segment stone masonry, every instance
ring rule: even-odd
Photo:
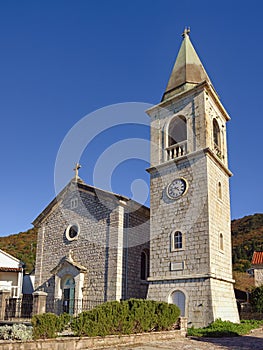
[[[170,90],[164,94],[163,102],[147,111],[151,119],[151,166],[148,171],[151,175],[151,197],[150,270],[148,298],[173,302],[177,300],[182,312],[188,317],[189,325],[205,326],[218,318],[238,322],[239,318],[233,288],[231,250],[229,183],[230,172],[227,165],[226,124],[229,117],[222,105],[192,46],[186,33],[168,85]],[[183,179],[187,184],[186,191],[175,200],[167,195],[167,188],[174,179]],[[182,133],[186,135],[182,143],[169,143],[175,136],[171,134],[172,126],[180,117]],[[182,243],[178,250],[172,246],[174,232],[179,232],[182,236]],[[191,84],[182,77],[180,81],[181,85],[177,86],[178,77],[184,69],[191,78]],[[181,135],[177,133],[179,140]]]
[[[47,292],[47,311],[53,311],[54,301],[63,303],[63,295],[64,285],[70,276],[75,282],[74,294],[75,303],[86,300],[95,304],[103,301],[124,299],[128,297],[146,298],[147,285],[140,277],[141,267],[140,260],[142,251],[149,248],[149,209],[123,197],[99,190],[85,184],[80,179],[76,182],[72,181],[62,192],[39,216],[33,223],[38,227],[38,235],[35,289]],[[72,225],[76,225],[80,228],[77,237],[71,240],[67,235],[67,229]],[[71,208],[72,203],[77,207]]]

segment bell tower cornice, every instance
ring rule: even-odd
[[[226,173],[229,177],[233,177],[233,173],[226,166],[215,154],[210,148],[204,148],[206,149],[199,150],[172,160],[161,163],[157,165],[155,165],[146,169],[146,171],[152,174],[156,173],[161,172],[167,168],[171,167],[174,164],[178,166],[181,163],[183,163],[187,161],[195,160],[201,157],[202,156],[207,155],[212,158],[215,163]]]
[[[171,106],[173,103],[175,104],[192,95],[197,94],[204,90],[210,95],[224,117],[227,122],[231,119],[228,113],[221,102],[218,95],[213,86],[213,85],[206,81],[205,81],[193,86],[191,89],[183,91],[171,97],[148,109],[146,112],[150,117],[155,117],[156,113],[159,111]]]

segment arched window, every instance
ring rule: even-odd
[[[186,154],[187,152],[187,125],[186,118],[183,116],[176,116],[176,117],[172,119],[169,125],[168,130],[167,151],[167,156],[168,160],[173,159]]]
[[[214,117],[213,122],[213,137],[214,147],[220,151],[221,151],[221,147],[220,134],[220,129],[217,121]]]
[[[175,291],[170,295],[169,302],[174,304],[178,306],[181,312],[181,316],[184,317],[185,315],[185,294],[181,291]]]
[[[146,281],[149,276],[149,251],[147,250],[143,250],[141,253],[141,279]]]
[[[169,125],[168,136],[168,146],[172,146],[173,145],[181,142],[186,140],[187,138],[186,118],[183,116],[178,116],[174,118],[173,118],[170,123]]]
[[[221,199],[222,199],[222,187],[221,182],[218,182],[218,198]]]
[[[181,232],[180,231],[176,231],[172,233],[171,238],[171,251],[178,250],[178,249],[182,249],[183,247],[183,236]]]
[[[219,238],[219,249],[223,251],[224,249],[224,242],[223,235],[224,234],[220,233]]]

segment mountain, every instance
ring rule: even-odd
[[[233,268],[234,272],[234,276],[237,282],[237,286],[244,290],[246,286],[251,284],[251,278],[247,275],[246,271],[250,266],[252,256],[254,251],[263,251],[263,214],[254,214],[239,219],[233,220],[231,224],[232,238]],[[34,269],[36,249],[37,234],[37,230],[34,228],[27,231],[5,237],[0,237],[0,248],[24,262],[26,272],[30,272]]]
[[[25,265],[25,271],[29,273],[34,269],[36,252],[37,230],[34,228],[25,232],[21,232],[17,234],[13,234],[9,236],[4,237],[0,237],[0,249],[1,249],[10,254],[16,258],[22,261]]]
[[[254,251],[263,251],[263,214],[254,214],[232,221],[231,225],[232,237],[232,248],[233,266],[233,270],[236,271],[244,272],[250,267],[251,263],[252,256]]]

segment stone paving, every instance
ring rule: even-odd
[[[107,350],[123,349],[130,350],[172,350],[170,349],[177,350],[263,350],[263,329],[253,331],[248,335],[244,336],[228,338],[204,338],[200,339],[192,338],[178,339],[166,341],[158,341],[145,344],[130,346],[130,345],[115,347],[107,348]]]

